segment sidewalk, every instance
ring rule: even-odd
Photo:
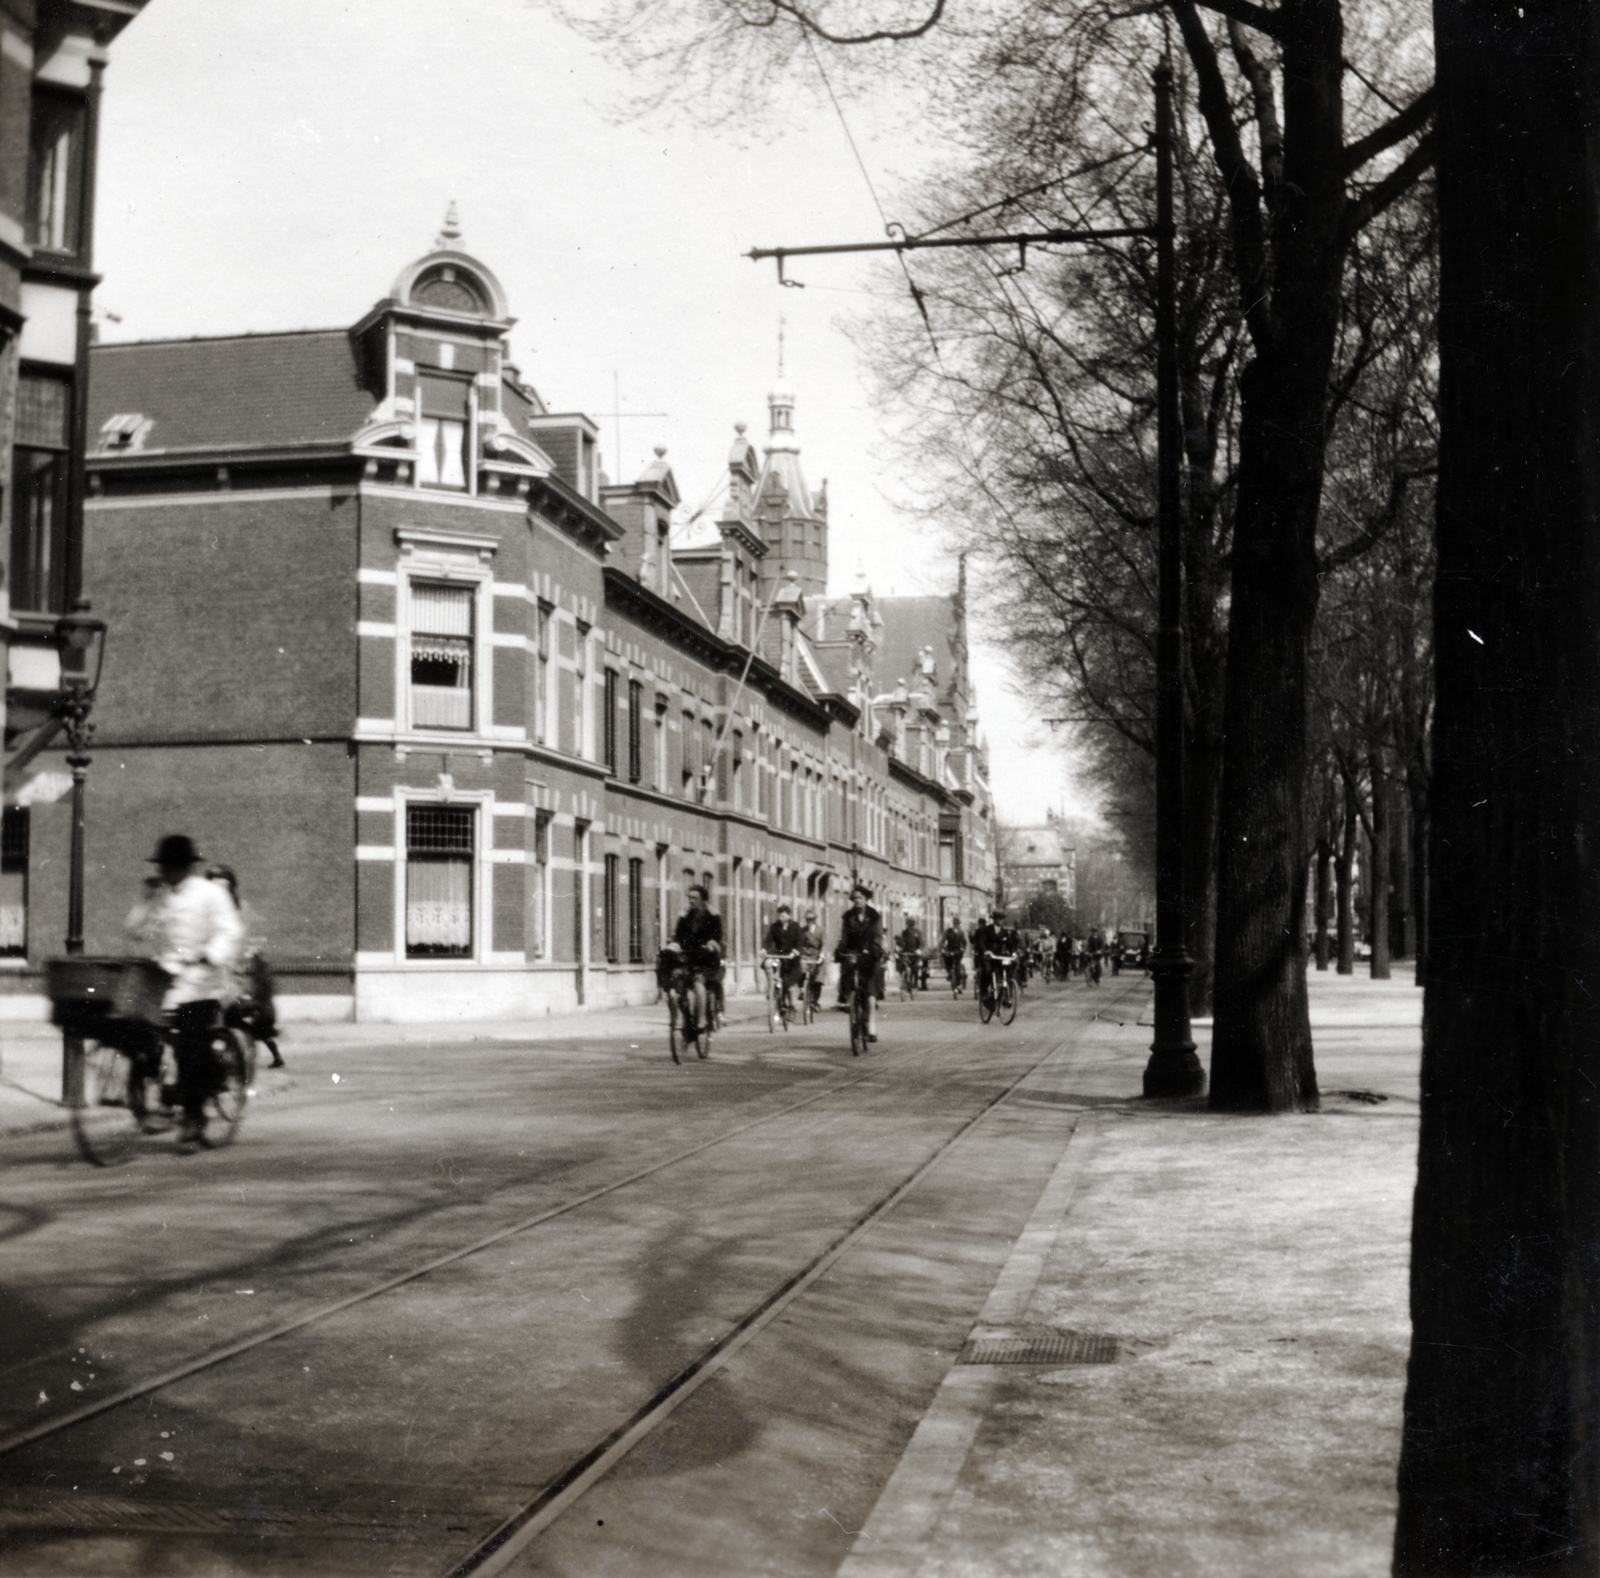
[[[1078,1110],[1077,1129],[972,1333],[840,1571],[841,1578],[964,1578],[1047,1573],[1063,1578],[1348,1578],[1389,1573],[1408,1323],[1409,1216],[1415,1159],[1421,994],[1400,969],[1391,983],[1313,974],[1310,994],[1323,1113],[1285,1118],[1210,1116],[1201,1104],[1129,1101],[1147,1053],[1149,1025],[1105,1023],[1097,1040],[1104,1055],[1066,1091],[1034,1093]],[[1196,1027],[1203,1061],[1210,1027]]]
[[[538,1045],[560,1043],[617,1041],[626,1044],[659,1039],[664,1050],[667,1036],[667,1009],[663,1003],[547,1016],[527,1022],[457,1020],[433,1023],[292,1022],[280,1035],[280,1049],[291,1069],[304,1058],[316,1058],[356,1046],[412,1047],[420,1051],[432,1045],[459,1046],[475,1042]],[[0,1136],[66,1125],[67,1115],[60,1103],[62,1079],[62,1032],[48,1023],[0,1021]],[[765,1011],[765,998],[751,994],[727,998],[725,1018],[730,1026],[760,1019]]]

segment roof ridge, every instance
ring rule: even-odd
[[[243,331],[231,334],[209,335],[173,336],[124,341],[95,341],[91,350],[116,350],[175,344],[221,343],[272,338],[306,337],[328,335],[349,336],[349,327],[328,327],[262,331]]]

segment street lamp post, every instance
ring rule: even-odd
[[[62,693],[55,707],[70,749],[66,758],[72,780],[67,931],[64,948],[68,955],[81,955],[84,948],[85,822],[86,775],[92,759],[86,752],[95,727],[89,718],[97,691],[104,655],[106,623],[92,616],[90,602],[80,597],[57,623],[55,631],[61,655]],[[63,1041],[63,1101],[69,1106],[81,1105],[83,1069],[81,1037],[67,1031]]]
[[[1186,946],[1183,870],[1185,792],[1183,734],[1180,472],[1181,432],[1177,380],[1175,232],[1173,204],[1173,73],[1165,61],[1156,69],[1157,235],[1158,601],[1156,779],[1157,938],[1152,958],[1154,1038],[1142,1083],[1146,1097],[1194,1096],[1204,1091],[1205,1077],[1192,1037],[1187,997],[1192,961]]]

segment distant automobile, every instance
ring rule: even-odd
[[[1116,946],[1113,952],[1113,973],[1119,973],[1124,968],[1144,970],[1148,968],[1150,955],[1150,938],[1148,932],[1141,930],[1122,930],[1117,933]]]

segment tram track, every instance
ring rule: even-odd
[[[1032,1077],[1071,1043],[1057,1043],[982,1105],[909,1174],[860,1213],[811,1260],[783,1280],[605,1436],[572,1461],[447,1572],[447,1578],[486,1578],[504,1571],[512,1560],[658,1427],[751,1340],[842,1258],[876,1223],[904,1199],[965,1138]],[[1127,987],[1115,999],[1120,1005],[1132,992]]]
[[[952,1070],[935,1083],[948,1094],[965,1086],[983,1103],[894,1185],[876,1196],[799,1268],[774,1284],[617,1424],[552,1475],[535,1482],[540,1487],[447,1570],[452,1574],[499,1572],[765,1328],[844,1256],[963,1140],[1032,1077],[1074,1043],[1053,1036],[1047,1050],[1012,1077],[996,1067],[986,1082],[982,1066],[1003,1050],[1004,1040],[981,1031],[973,1047],[984,1055],[966,1068]],[[0,1456],[61,1434],[202,1372],[219,1368],[354,1307],[374,1301],[502,1243],[640,1183],[787,1116],[906,1069],[913,1046],[781,1107],[731,1126],[657,1161],[496,1230],[378,1283],[173,1366],[57,1417],[0,1439]],[[1107,994],[1106,1009],[1118,1007],[1139,988]],[[478,1508],[481,1529],[496,1512],[489,1506]],[[604,1415],[590,1421],[590,1430],[605,1423]]]

